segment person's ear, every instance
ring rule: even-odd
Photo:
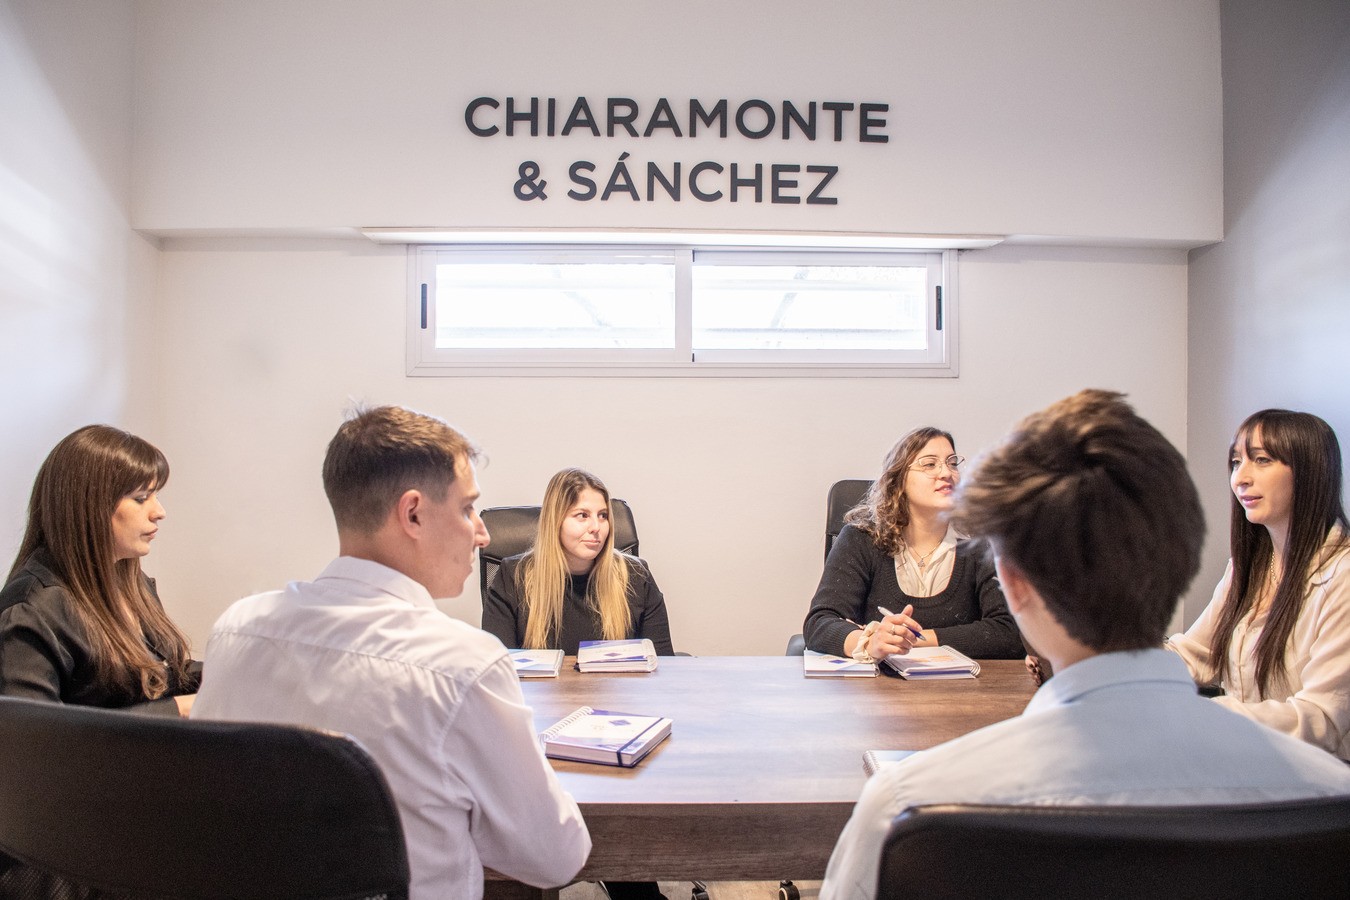
[[[996,555],[994,561],[996,571],[1010,612],[1016,615],[1022,614],[1037,595],[1023,572],[1009,560]]]
[[[395,506],[394,512],[399,528],[411,536],[419,529],[422,523],[421,518],[425,511],[425,499],[419,490],[409,489],[400,496]]]

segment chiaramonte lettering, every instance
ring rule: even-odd
[[[647,106],[627,97],[609,97],[594,101],[583,96],[570,100],[534,97],[501,99],[483,96],[468,102],[463,117],[468,130],[477,137],[505,136],[564,137],[581,134],[597,137],[646,138],[661,135],[681,138],[711,135],[724,139],[734,133],[751,140],[767,139],[872,143],[889,143],[886,114],[890,108],[888,103],[844,101],[771,102],[760,99],[748,99],[735,104],[725,98],[709,102],[692,99],[673,103],[664,97]]]

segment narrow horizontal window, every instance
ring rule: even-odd
[[[668,258],[664,261],[539,263],[527,262],[441,262],[435,270],[436,349],[498,349],[502,350],[575,349],[672,348],[675,294],[673,265]]]
[[[478,246],[421,246],[410,249],[409,374],[578,374],[793,375],[810,368],[817,374],[954,376],[955,294],[951,286],[956,251],[934,252],[698,249],[694,247]]]

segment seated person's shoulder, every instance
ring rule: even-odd
[[[486,670],[500,661],[508,658],[505,647],[496,636],[464,621],[448,615],[438,609],[419,609],[406,650],[408,658],[453,678],[477,678]]]
[[[69,595],[60,579],[39,562],[31,559],[0,589],[0,614],[12,609],[37,617],[55,616],[65,616]]]
[[[833,545],[834,548],[842,548],[854,553],[862,553],[873,552],[885,555],[877,546],[873,534],[862,527],[854,524],[845,524],[836,538]]]

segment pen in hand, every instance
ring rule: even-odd
[[[915,637],[919,639],[923,639],[923,632],[919,630],[906,626]],[[888,617],[896,614],[884,607],[879,606],[878,608],[879,612]]]

